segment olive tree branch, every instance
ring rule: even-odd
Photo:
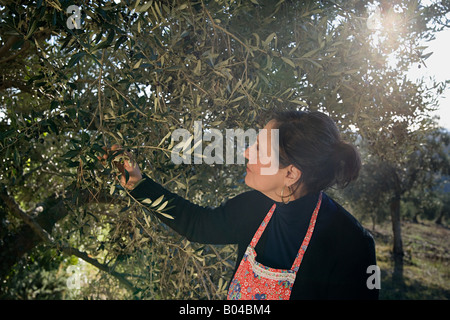
[[[116,278],[122,284],[128,289],[135,293],[139,290],[133,286],[133,284],[124,277],[124,275],[113,270],[108,265],[100,263],[97,259],[92,258],[86,253],[65,244],[58,244],[48,232],[28,214],[20,208],[16,201],[8,194],[5,187],[1,186],[0,193],[0,198],[14,215],[23,221],[41,238],[43,242],[48,244],[56,248],[69,255],[74,255],[82,259],[88,263]]]

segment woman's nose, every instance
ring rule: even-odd
[[[248,161],[249,157],[249,150],[250,146],[248,147],[244,150],[244,156]]]

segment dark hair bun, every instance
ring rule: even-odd
[[[344,187],[357,178],[361,166],[361,162],[359,154],[354,146],[341,140],[340,134],[336,125],[330,117],[321,112],[286,111],[275,114],[274,118],[276,126],[279,130],[279,155],[280,165],[282,168],[291,164],[297,167],[302,173],[299,183],[309,192],[313,192],[320,191],[335,185],[339,187]]]
[[[339,187],[344,188],[351,182],[357,179],[361,166],[361,160],[358,152],[354,146],[343,141],[340,141],[335,145],[333,159],[336,165],[335,170],[335,184]]]

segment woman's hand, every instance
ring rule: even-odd
[[[118,177],[120,183],[123,187],[127,189],[132,190],[138,181],[139,182],[142,178],[142,174],[138,165],[133,159],[132,155],[128,151],[124,151],[120,145],[113,145],[110,149],[104,148],[106,150],[106,154],[99,158],[99,160],[107,160],[110,154],[117,154],[111,162],[116,166],[120,173]]]

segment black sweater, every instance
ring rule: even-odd
[[[354,217],[324,193],[314,232],[297,275],[291,294],[291,299],[378,299],[378,289],[368,289],[366,282],[371,273],[367,273],[368,266],[376,264],[374,239],[358,222]],[[274,201],[258,191],[245,192],[233,198],[216,208],[198,206],[170,192],[146,176],[145,179],[130,194],[139,201],[147,198],[154,200],[164,194],[166,200],[172,199],[170,205],[174,206],[167,213],[173,216],[173,220],[160,216],[165,223],[192,242],[212,244],[238,244],[237,268],[249,243]],[[271,219],[255,249],[257,254],[257,260],[265,266],[282,269],[290,269],[305,235],[313,211],[318,199],[318,193],[312,193],[287,204],[279,203]]]

